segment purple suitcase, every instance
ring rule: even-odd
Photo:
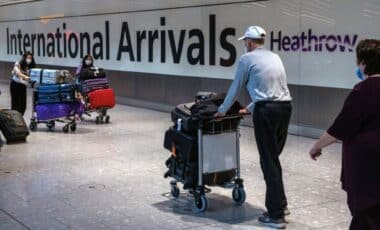
[[[84,80],[81,85],[82,85],[82,92],[87,94],[89,92],[99,89],[103,89],[108,88],[108,82],[107,78],[99,78],[97,79],[92,79]]]
[[[74,102],[70,103],[64,103],[44,104],[36,105],[36,109],[35,109],[37,116],[37,120],[43,121],[46,120],[50,120],[62,118],[69,116],[72,116],[76,114],[81,115],[84,111],[84,106],[82,103],[78,102]]]

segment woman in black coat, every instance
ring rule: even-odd
[[[15,63],[12,72],[12,78],[10,86],[11,102],[11,109],[19,112],[24,115],[26,109],[27,95],[27,91],[26,86],[30,79],[28,75],[28,71],[36,66],[32,53],[27,52],[22,55],[21,61]]]
[[[76,75],[78,76],[82,71],[88,68],[94,67],[94,58],[89,54],[88,54],[83,57],[82,61],[78,67],[76,71]]]

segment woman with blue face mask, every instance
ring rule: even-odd
[[[364,80],[365,78],[365,77],[362,70],[361,71],[360,67],[356,67],[355,72],[356,76],[361,80]]]
[[[12,78],[10,86],[11,102],[11,109],[19,112],[24,115],[26,108],[27,96],[27,92],[26,85],[29,83],[30,77],[27,75],[30,69],[35,68],[36,65],[32,53],[26,52],[22,57],[20,61],[15,63],[12,72]]]
[[[358,67],[356,71],[357,76],[363,80],[357,84],[347,97],[340,113],[331,126],[320,138],[313,146],[309,153],[312,159],[316,160],[322,153],[322,149],[338,140],[342,140],[342,170],[341,177],[342,187],[347,193],[347,202],[353,218],[350,226],[350,230],[380,230],[380,147],[379,143],[380,139],[380,40],[371,39],[367,39],[359,42],[356,48],[357,63]]]

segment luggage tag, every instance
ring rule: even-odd
[[[172,147],[171,151],[173,156],[176,157],[177,157],[176,154],[176,148],[174,142],[172,143]]]
[[[183,119],[179,118],[177,120],[177,131],[181,131],[182,127],[182,120]]]

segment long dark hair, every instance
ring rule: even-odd
[[[82,69],[90,68],[94,66],[94,58],[89,54],[87,54],[87,56],[86,54],[82,60]],[[92,62],[91,65],[86,65],[85,61],[87,58],[91,58]]]
[[[36,66],[36,65],[33,54],[30,52],[25,52],[22,56],[22,57],[19,63],[20,65],[21,72],[22,71],[24,72],[28,69],[35,68]],[[26,61],[27,57],[28,56],[30,55],[32,58],[32,62],[28,65]]]

